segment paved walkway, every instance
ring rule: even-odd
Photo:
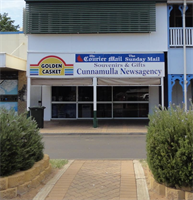
[[[143,119],[143,120],[137,119],[139,120],[126,120],[116,119],[113,119],[109,120],[99,120],[98,122],[98,126],[97,128],[93,128],[93,121],[91,120],[61,120],[45,121],[44,124],[44,128],[40,129],[40,133],[45,134],[146,134],[147,130],[146,126],[148,125],[148,120]]]
[[[134,169],[134,164],[132,160],[76,160],[70,165],[53,184],[53,181],[47,184],[43,189],[33,200],[95,200],[111,200],[109,199],[118,200],[149,200],[148,194],[142,194],[141,197],[138,194],[142,188],[141,183],[139,188],[137,188],[137,182],[136,177],[141,178],[136,174],[138,170]]]

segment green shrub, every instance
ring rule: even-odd
[[[147,136],[146,141],[147,157],[147,161],[150,169],[156,181],[170,187],[193,187],[193,109],[192,105],[187,113],[183,111],[183,109],[178,106],[171,106],[169,110],[156,108],[153,114],[149,116],[150,121],[149,123]]]
[[[1,141],[0,150],[0,176],[5,176],[13,174],[18,171],[26,170],[32,167],[34,163],[42,159],[43,155],[44,144],[42,142],[42,137],[39,133],[39,129],[37,127],[37,123],[30,118],[27,118],[27,113],[22,113],[24,114],[19,115],[13,110],[7,110],[4,108],[0,108],[0,143]]]

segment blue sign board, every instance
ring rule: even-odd
[[[91,63],[96,62],[94,63],[101,62],[138,62],[164,62],[164,54],[162,53],[158,53],[154,54],[76,54],[75,58],[75,62],[79,63],[82,62]]]

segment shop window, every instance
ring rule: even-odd
[[[131,118],[140,117],[145,118],[148,116],[149,108],[149,87],[143,86],[144,87],[134,86],[113,86],[115,87],[107,86],[97,86],[97,118]],[[93,118],[93,86],[66,87],[68,86],[52,86],[52,118],[67,118]],[[78,98],[75,98],[77,94]]]
[[[0,107],[4,107],[9,110],[12,108],[16,111],[18,111],[18,80],[14,80],[14,78],[17,78],[17,74],[11,73],[2,73],[2,77],[0,78],[5,78],[0,80]],[[7,78],[11,78],[11,80],[7,80]]]
[[[9,71],[11,72],[7,71],[1,71],[0,74],[1,72],[1,77],[0,75],[1,80],[18,80],[18,72],[16,71]]]
[[[7,109],[7,110],[14,109],[17,113],[18,109],[18,102],[0,102],[0,107],[3,107]]]
[[[78,87],[78,101],[93,101],[93,87]]]
[[[112,104],[97,104],[97,117],[100,118],[111,118],[112,116],[112,111],[111,113],[112,109]]]
[[[136,103],[131,104],[125,103],[116,103],[118,104],[113,104],[113,117],[143,117],[147,117],[148,115],[149,110],[149,106],[148,104]]]
[[[0,95],[0,101],[3,102],[17,102],[18,100],[18,95]]]
[[[92,118],[93,116],[93,104],[79,104],[78,107],[78,117],[81,118]]]
[[[112,92],[111,88],[113,87],[97,87],[97,101],[111,101],[112,99]]]
[[[52,118],[76,118],[76,104],[52,104]]]
[[[53,86],[52,89],[52,101],[76,101],[76,87],[65,87]]]
[[[114,87],[113,90],[113,101],[148,101],[149,99],[148,87]]]
[[[17,95],[18,93],[18,80],[0,80],[0,95]]]

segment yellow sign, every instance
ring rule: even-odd
[[[65,76],[72,76],[73,74],[73,64],[66,64],[60,57],[54,56],[48,56],[40,60],[38,64],[31,64],[30,67],[30,75],[33,76]]]

